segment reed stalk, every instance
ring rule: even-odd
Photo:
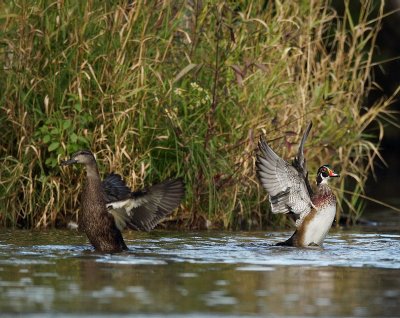
[[[3,71],[0,81],[0,163],[0,225],[30,228],[66,225],[68,221],[77,219],[78,196],[82,185],[82,170],[60,168],[57,163],[79,149],[88,147],[96,154],[101,173],[119,172],[133,189],[179,175],[184,177],[188,192],[180,208],[170,217],[168,225],[184,228],[202,228],[257,229],[283,223],[282,218],[270,215],[265,192],[257,181],[254,164],[257,142],[260,134],[265,133],[273,148],[286,159],[293,158],[306,123],[312,119],[314,126],[306,145],[306,154],[311,179],[320,165],[330,163],[342,176],[336,185],[339,202],[338,217],[345,212],[355,221],[363,212],[364,185],[376,162],[380,160],[379,147],[386,124],[392,120],[391,99],[380,101],[366,108],[366,96],[374,86],[371,69],[383,6],[373,7],[376,1],[364,1],[356,18],[351,15],[347,0],[344,16],[339,16],[327,1],[161,1],[36,1],[12,0],[0,4],[0,67]]]

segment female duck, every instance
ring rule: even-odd
[[[133,192],[129,189],[118,174],[110,174],[105,180],[101,181],[95,158],[90,151],[83,150],[75,153],[69,160],[63,161],[60,165],[83,164],[86,168],[86,181],[81,196],[81,212],[79,216],[79,228],[84,231],[96,251],[112,253],[113,252],[120,252],[128,249],[123,239],[121,232],[126,227],[137,230],[149,231],[155,227],[163,218],[171,213],[180,203],[184,194],[184,185],[182,179],[168,180],[144,190]]]

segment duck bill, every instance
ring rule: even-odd
[[[340,174],[335,173],[333,170],[329,170],[329,177],[340,177]]]
[[[73,159],[68,159],[70,160],[61,161],[60,166],[64,166],[73,164],[77,163],[77,160]]]

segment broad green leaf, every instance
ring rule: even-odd
[[[82,111],[82,107],[81,104],[78,103],[74,105],[75,111],[76,109],[79,113],[80,112]]]
[[[77,135],[74,133],[73,132],[70,136],[70,142],[75,144],[77,141]]]
[[[42,140],[44,142],[42,143],[48,144],[50,142],[51,138],[51,136],[49,135],[45,135]]]
[[[57,128],[53,128],[50,132],[51,135],[59,135],[59,129]]]
[[[53,142],[49,145],[48,150],[50,152],[51,152],[58,148],[60,145],[60,143],[58,142]]]
[[[80,143],[82,143],[87,146],[89,145],[89,141],[84,137],[80,136],[78,136],[78,139]]]
[[[65,120],[63,123],[63,129],[66,130],[71,127],[72,123],[71,120]]]

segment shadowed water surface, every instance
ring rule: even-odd
[[[395,230],[383,231],[371,229],[334,232],[328,236],[324,248],[312,248],[302,249],[275,247],[270,245],[289,237],[289,232],[264,233],[260,232],[217,232],[181,233],[175,232],[125,233],[126,241],[131,250],[123,254],[107,255],[93,253],[84,236],[72,231],[0,231],[0,311],[4,314],[21,313],[32,316],[88,316],[93,315],[122,316],[134,313],[139,317],[243,317],[266,316],[286,317],[309,316],[397,316],[400,310],[400,232]]]

